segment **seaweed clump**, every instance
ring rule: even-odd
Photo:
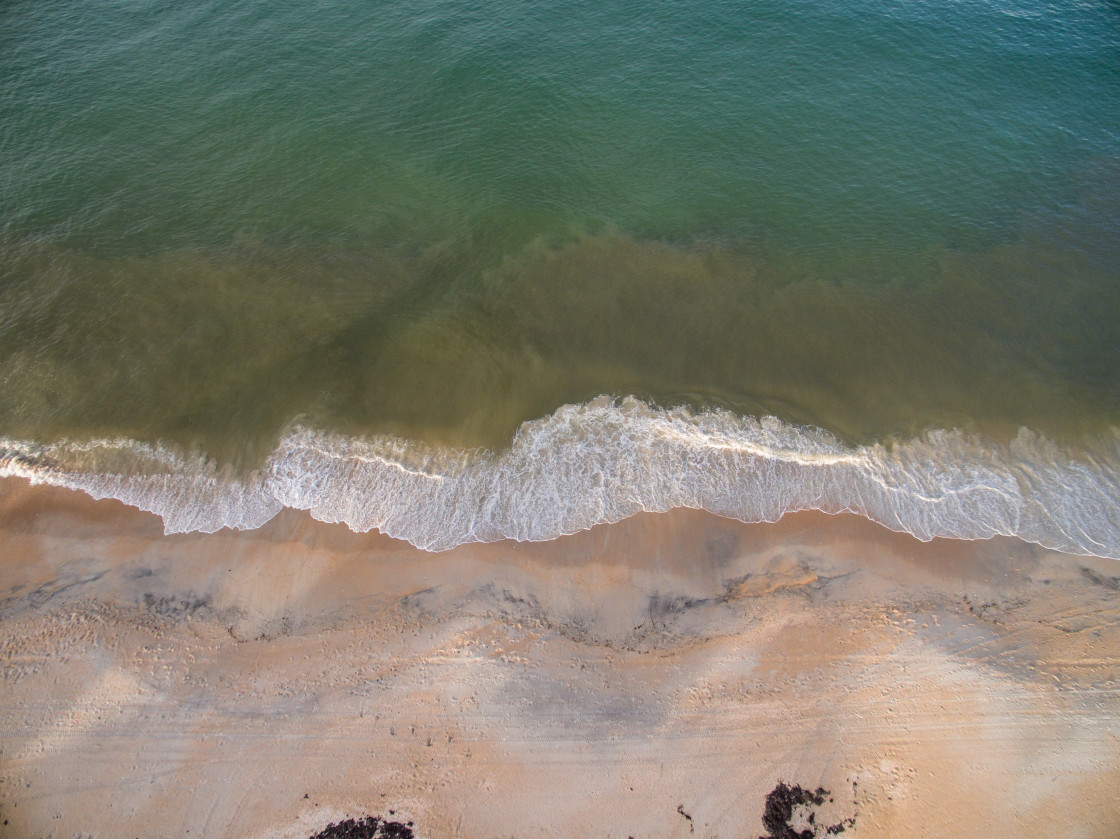
[[[411,821],[406,824],[401,822],[384,820],[378,816],[367,816],[356,820],[352,818],[336,823],[330,824],[324,829],[309,839],[415,839]]]
[[[832,802],[829,791],[821,787],[814,791],[804,789],[797,785],[790,787],[780,780],[772,792],[768,794],[763,819],[763,823],[769,833],[758,839],[815,839],[822,835],[836,835],[843,832],[855,822],[854,818],[846,819],[834,825],[816,825],[816,807],[825,803],[826,799]],[[808,826],[805,830],[796,830],[793,826],[794,809],[800,806],[808,807],[806,818]]]

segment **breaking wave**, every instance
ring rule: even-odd
[[[446,449],[386,436],[351,438],[298,427],[283,438],[264,468],[246,476],[219,469],[204,458],[191,459],[172,449],[123,439],[45,445],[0,439],[0,474],[81,490],[96,498],[112,498],[162,516],[167,533],[260,527],[285,507],[306,510],[323,522],[343,522],[356,531],[378,530],[433,552],[469,542],[547,540],[647,511],[692,507],[746,522],[770,522],[792,511],[852,512],[925,541],[937,537],[980,539],[1005,534],[1065,552],[1120,558],[1120,429],[1082,450],[1066,449],[1024,428],[1011,443],[997,445],[957,431],[937,430],[904,442],[850,448],[822,430],[789,425],[774,418],[744,418],[728,412],[654,408],[637,399],[601,397],[586,404],[564,406],[550,416],[523,425],[508,450],[497,452]]]

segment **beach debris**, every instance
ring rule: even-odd
[[[791,787],[780,780],[767,797],[765,810],[762,819],[768,833],[758,839],[820,839],[820,837],[840,834],[855,824],[855,818],[848,818],[832,825],[816,824],[817,807],[833,800],[830,791],[819,786],[815,792],[796,785]],[[798,823],[795,827],[795,817]]]
[[[413,822],[403,822],[386,820],[379,816],[366,816],[359,819],[350,818],[336,823],[331,823],[323,830],[309,838],[311,839],[414,839]]]
[[[677,808],[676,812],[686,819],[689,823],[690,833],[695,833],[694,825],[692,824],[693,820],[692,816],[683,809],[683,805],[679,804]]]

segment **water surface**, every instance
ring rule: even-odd
[[[313,435],[441,462],[501,458],[530,420],[563,425],[565,405],[581,406],[582,441],[601,439],[629,402],[602,413],[597,397],[636,397],[658,416],[730,423],[740,436],[765,416],[778,421],[784,447],[823,435],[846,453],[893,452],[902,474],[959,472],[973,443],[1002,466],[975,479],[982,484],[1006,465],[1028,507],[1044,472],[1054,481],[1044,492],[1115,502],[1120,404],[1120,15],[1114,3],[693,2],[689,3],[314,3],[47,2],[7,2],[0,12],[0,418],[9,468],[41,475],[192,476],[173,504],[203,508],[197,465],[238,483],[253,469],[275,470],[291,440]],[[807,506],[878,510],[851,481],[785,503],[779,484],[751,485],[740,511]],[[661,490],[688,480],[669,466],[644,475],[638,505],[716,503]],[[1083,510],[1090,523],[1057,527],[1055,544],[1109,542],[1106,510]],[[532,532],[537,539],[596,517],[545,527],[525,511],[485,538]],[[991,512],[982,503],[929,533],[967,534]],[[385,488],[360,482],[344,486],[358,509],[375,508]],[[568,515],[576,496],[556,495],[548,520]],[[503,493],[489,488],[475,519]]]

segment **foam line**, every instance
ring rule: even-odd
[[[1024,428],[1009,445],[996,445],[956,431],[935,430],[908,441],[859,447],[846,447],[825,431],[789,425],[773,418],[744,418],[728,412],[654,408],[636,399],[599,398],[522,425],[509,450],[473,452],[435,447],[388,436],[353,438],[297,427],[283,438],[264,469],[239,477],[166,448],[123,439],[44,445],[0,439],[0,473],[81,490],[96,498],[111,497],[162,516],[167,533],[260,527],[284,507],[307,510],[320,521],[345,523],[354,531],[378,530],[427,550],[444,550],[468,542],[547,540],[640,513],[688,506],[746,522],[774,521],[792,511],[853,512],[926,541],[939,536],[974,540],[1007,534],[1065,552],[1120,558],[1120,431],[1115,430],[1080,452],[1063,448]]]

